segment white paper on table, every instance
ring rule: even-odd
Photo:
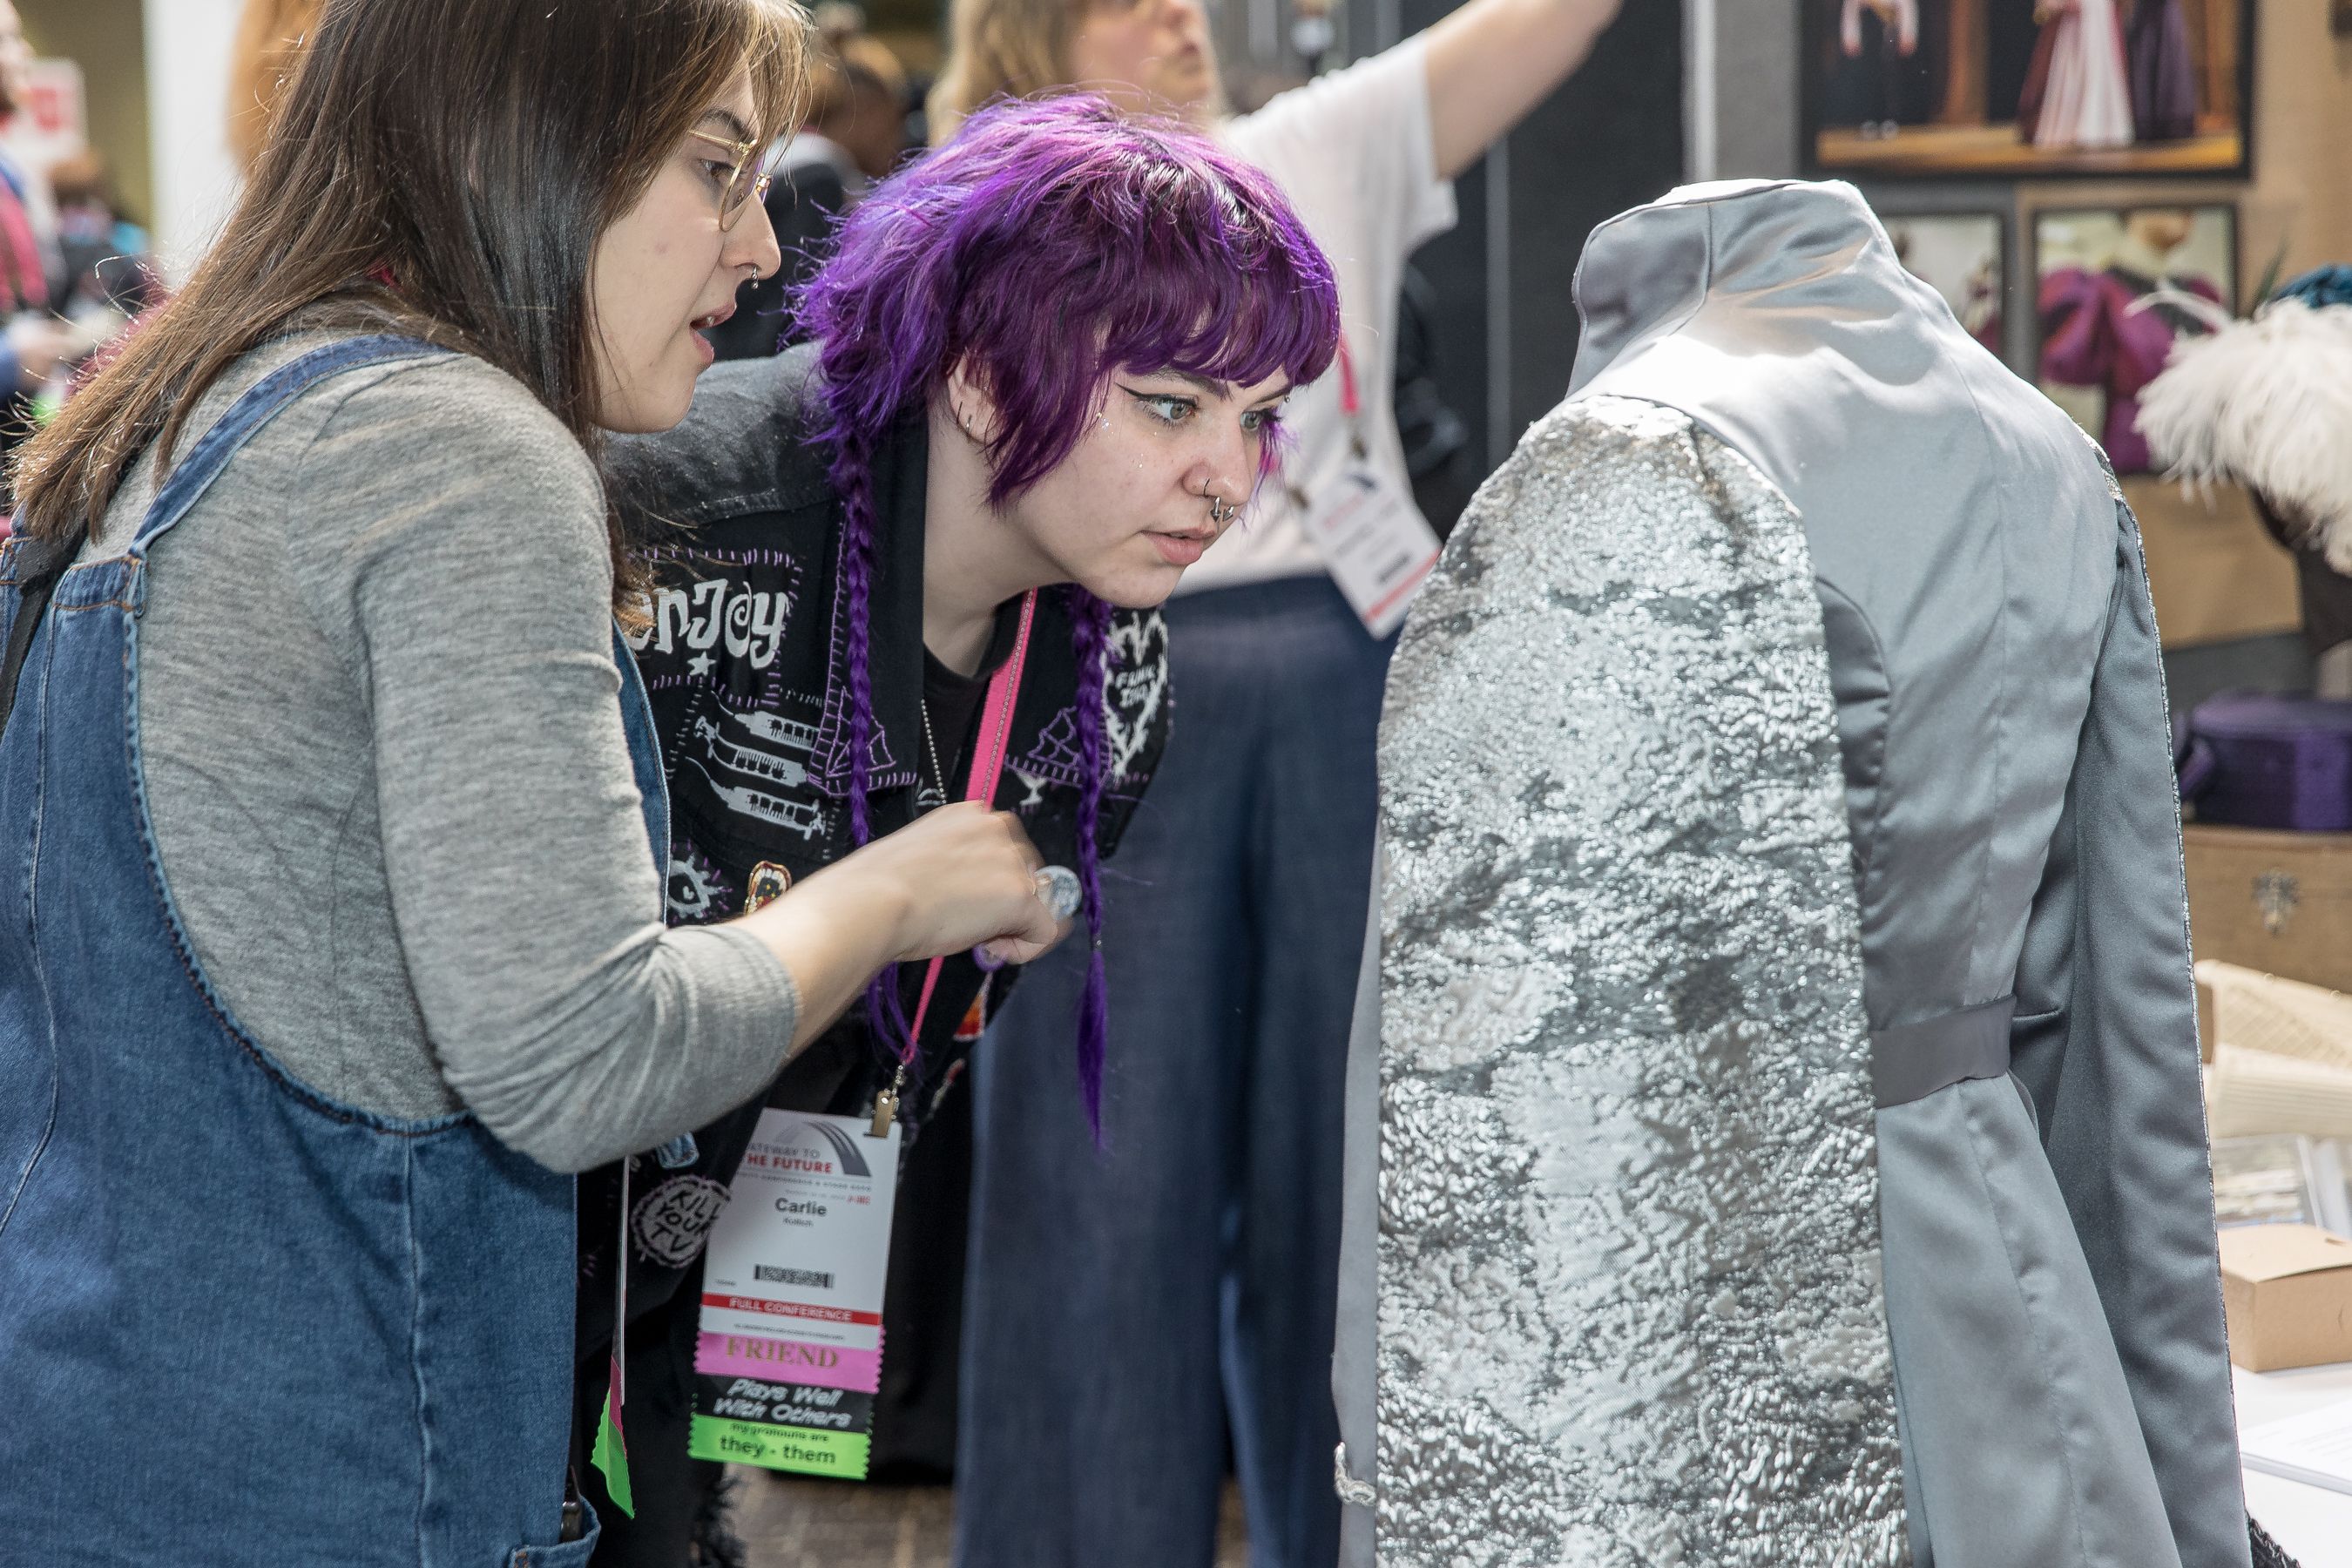
[[[2242,1459],[2247,1468],[2352,1495],[2352,1400],[2250,1428],[2241,1434]]]

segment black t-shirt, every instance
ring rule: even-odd
[[[1010,658],[1018,637],[1021,601],[1016,597],[999,607],[990,641],[973,675],[959,675],[925,648],[922,698],[926,725],[923,782],[919,787],[919,799],[927,810],[937,796],[948,800],[961,799],[968,784],[977,727],[990,682]],[[934,775],[935,766],[944,776]]]

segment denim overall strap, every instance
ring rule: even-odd
[[[650,700],[638,667],[617,624],[614,635],[613,655],[621,679],[620,704],[635,782],[640,792],[653,857],[666,888],[670,859],[669,810],[666,779]]]
[[[415,338],[381,334],[342,340],[301,355],[257,382],[176,463],[156,494],[130,549],[142,561],[152,542],[178,523],[225,469],[230,458],[305,390],[331,376],[377,363],[451,353]]]
[[[241,1025],[209,978],[179,918],[148,812],[139,726],[140,607],[152,540],[184,519],[245,441],[321,377],[436,350],[405,340],[359,339],[316,351],[257,384],[187,451],[126,554],[67,569],[29,641],[0,750],[0,1559],[79,1564],[330,1563],[386,1568],[580,1568],[595,1538],[560,1543],[574,1331],[574,1184],[497,1143],[469,1113],[400,1121],[338,1101],[296,1077]],[[27,579],[56,564],[40,549],[0,550],[0,637],[14,626]],[[638,778],[660,778],[634,668],[621,663],[625,719]],[[658,787],[645,797],[648,842],[667,840]]]

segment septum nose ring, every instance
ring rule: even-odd
[[[1227,500],[1221,497],[1212,495],[1208,498],[1210,502],[1210,517],[1213,522],[1222,525],[1230,522],[1238,515],[1238,504]]]

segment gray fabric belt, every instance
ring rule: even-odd
[[[1872,1074],[1876,1104],[1881,1109],[1918,1100],[1957,1082],[2003,1076],[2011,1066],[2010,1028],[2015,1007],[2014,996],[1872,1033]]]

